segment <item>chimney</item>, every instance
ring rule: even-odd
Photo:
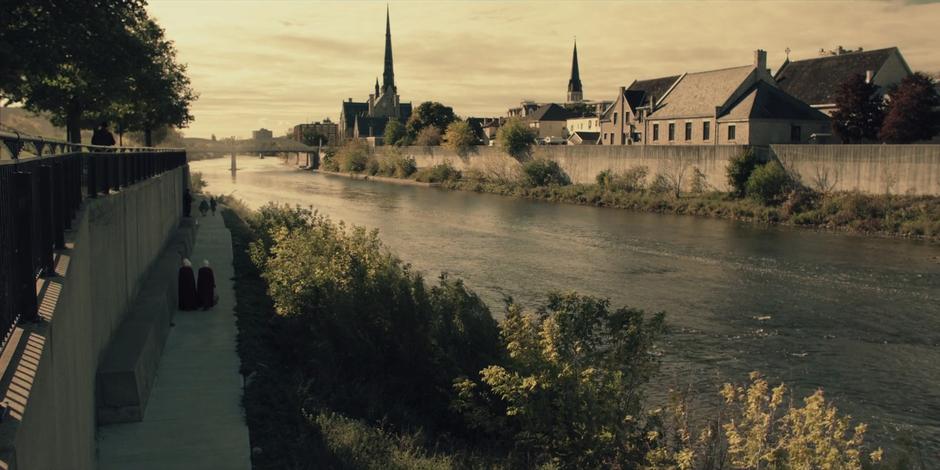
[[[866,70],[865,77],[865,83],[869,83],[868,84],[872,83],[874,72],[873,70]]]
[[[348,99],[348,102],[352,102],[352,98],[350,96]]]
[[[754,67],[759,70],[763,71],[767,71],[767,60],[766,51],[759,49],[754,52]]]

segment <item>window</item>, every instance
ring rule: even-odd
[[[730,142],[731,141],[735,140],[736,136],[736,126],[734,125],[729,125],[727,129],[727,138]]]
[[[801,135],[801,127],[796,125],[791,125],[791,141],[797,143],[801,141],[802,140]]]
[[[675,123],[669,123],[668,126],[668,140],[670,141],[674,141],[675,139]]]
[[[653,133],[652,140],[654,141],[658,141],[659,139],[659,124],[653,124]]]
[[[692,123],[690,122],[686,122],[685,125],[685,134],[684,136],[686,141],[690,141],[692,138]]]
[[[704,140],[706,141],[710,139],[710,123],[709,121],[705,121],[704,123],[703,121],[703,127],[702,131],[703,139]]]
[[[616,111],[613,115],[613,124],[617,124],[617,114]]]

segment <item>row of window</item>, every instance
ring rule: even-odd
[[[711,121],[704,121],[702,124],[702,140],[707,141],[711,139]],[[691,141],[693,137],[693,122],[684,122],[684,141]],[[727,126],[727,140],[732,141],[736,139],[736,126],[732,124]],[[675,123],[668,123],[668,141],[676,141],[675,137],[676,127]],[[659,123],[653,123],[652,140],[659,141]]]

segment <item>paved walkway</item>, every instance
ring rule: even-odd
[[[176,312],[159,367],[143,422],[103,426],[98,429],[98,460],[100,469],[250,469],[249,435],[241,404],[242,379],[238,371],[240,363],[236,350],[235,296],[231,279],[233,275],[231,234],[224,225],[221,214],[201,217],[196,209],[196,202],[193,212],[200,224],[191,260],[196,271],[205,258],[212,262],[220,301],[211,311]]]

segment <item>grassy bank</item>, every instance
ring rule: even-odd
[[[514,175],[488,174],[478,170],[460,171],[446,163],[418,169],[412,157],[403,155],[398,147],[386,147],[379,153],[371,153],[364,144],[353,142],[323,159],[324,170],[360,175],[402,179],[434,184],[449,189],[489,193],[538,200],[668,214],[692,215],[869,235],[915,238],[940,242],[940,196],[874,195],[851,192],[835,192],[810,188],[776,162],[764,163],[753,154],[747,152],[729,162],[727,170],[732,193],[712,191],[695,166],[677,174],[653,174],[644,165],[619,173],[605,171],[598,173],[595,184],[573,184],[557,163],[546,160],[527,160]]]
[[[739,198],[720,192],[682,193],[678,196],[663,191],[606,189],[596,184],[553,185],[532,187],[513,181],[496,182],[461,178],[445,182],[442,187],[450,189],[489,193],[538,200],[668,214],[704,216],[765,224],[774,224],[873,235],[915,238],[940,241],[940,198],[927,196],[871,195],[856,193],[807,193],[796,196],[778,205],[767,205],[751,198]]]

